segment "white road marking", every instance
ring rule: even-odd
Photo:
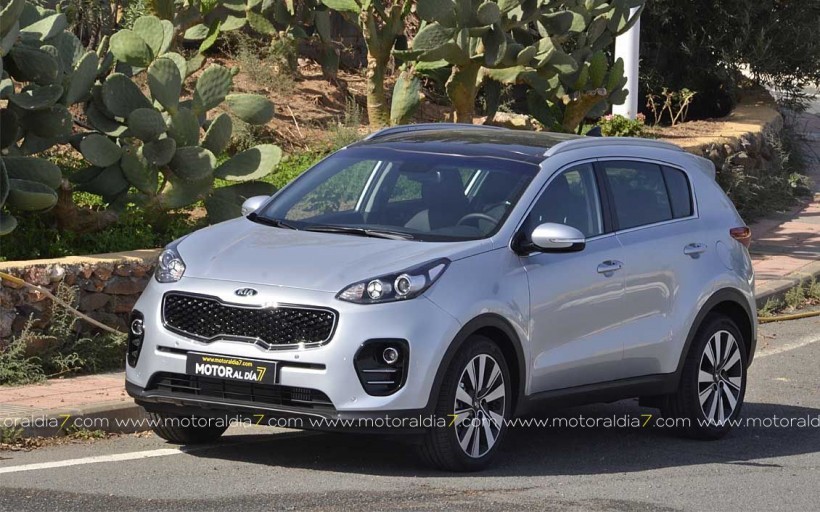
[[[108,455],[88,457],[49,462],[28,464],[16,466],[4,467],[0,467],[0,474],[12,473],[45,469],[57,468],[89,464],[135,460],[157,457],[176,455],[186,453],[181,448],[167,448],[161,449]]]
[[[47,462],[4,467],[0,467],[0,474],[49,469],[91,464],[136,460],[183,454],[228,446],[237,446],[292,439],[292,438],[316,436],[322,433],[314,431],[289,431],[276,434],[272,436],[268,435],[229,444],[219,444],[170,448],[122,453],[109,455],[87,457]]]
[[[816,338],[807,336],[797,341],[762,350],[755,355],[755,359],[766,357],[779,354],[806,346],[820,341],[820,337]]]

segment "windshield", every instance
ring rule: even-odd
[[[499,158],[433,154],[382,148],[355,147],[343,150],[317,164],[284,189],[259,213],[259,217],[271,224],[299,229],[431,241],[474,240],[490,236],[498,230],[524,190],[539,169],[538,165]]]

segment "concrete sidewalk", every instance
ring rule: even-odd
[[[12,387],[0,387],[0,428],[10,431],[20,427],[24,436],[52,436],[65,433],[75,429],[102,430],[109,432],[131,432],[139,430],[134,422],[144,417],[144,411],[134,403],[124,390],[124,372],[50,380],[41,384]]]
[[[779,296],[797,284],[820,274],[820,115],[807,114],[798,114],[793,123],[802,143],[806,167],[805,172],[813,182],[813,200],[807,201],[788,212],[775,215],[750,225],[752,232],[752,245],[750,250],[756,274],[756,290],[758,306],[763,306],[768,299]]]
[[[45,384],[18,387],[0,388],[0,427],[19,426],[27,436],[39,435],[44,436],[65,432],[66,427],[71,426],[112,431],[134,431],[134,426],[123,428],[122,420],[138,420],[144,417],[144,411],[133,403],[124,390],[124,373],[51,380]],[[769,298],[780,295],[796,284],[820,273],[820,115],[803,114],[798,117],[797,126],[803,142],[808,166],[807,172],[814,182],[814,198],[788,212],[776,215],[751,225],[753,233],[752,255],[757,277],[758,306],[762,306]]]

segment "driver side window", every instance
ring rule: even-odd
[[[603,220],[600,200],[592,164],[583,164],[562,172],[552,180],[537,200],[526,220],[525,224],[527,232],[531,232],[537,226],[544,223],[555,223],[569,225],[579,230],[588,238],[603,234]]]

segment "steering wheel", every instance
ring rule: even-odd
[[[462,224],[469,220],[473,219],[477,219],[484,220],[490,222],[494,225],[498,223],[498,219],[486,214],[482,213],[469,213],[461,218],[456,224],[457,226]]]
[[[482,210],[484,212],[488,212],[500,206],[503,206],[505,210],[511,206],[512,204],[510,201],[506,200],[502,201],[496,202],[495,203],[491,203],[483,207]]]

